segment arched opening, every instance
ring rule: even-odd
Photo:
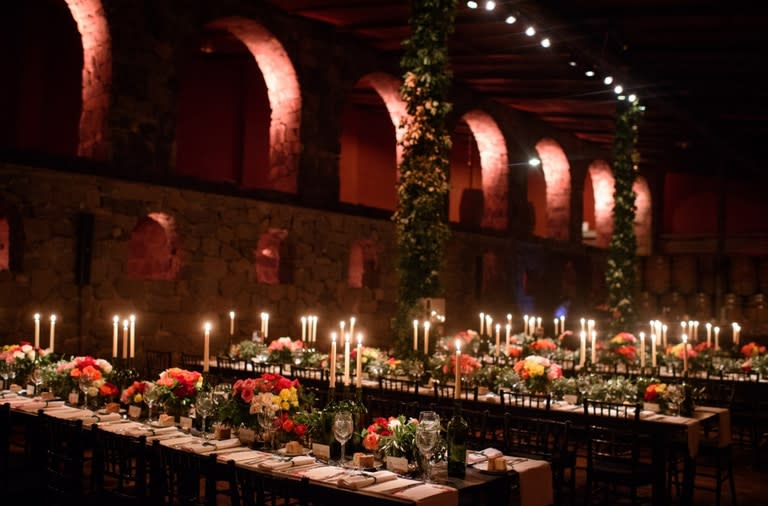
[[[40,0],[33,2],[18,2],[4,6],[2,34],[0,38],[5,49],[0,56],[0,65],[4,70],[4,77],[0,82],[0,149],[18,151],[39,152],[64,156],[79,156],[102,159],[107,158],[105,138],[106,120],[111,82],[111,45],[107,22],[99,0]]]
[[[569,163],[565,154],[559,144],[551,139],[543,139],[536,144],[536,149],[538,153],[546,184],[546,237],[558,240],[568,240],[570,212],[570,195],[571,187]]]
[[[288,283],[292,281],[293,267],[292,263],[293,257],[290,245],[288,241],[288,229],[270,228],[259,237],[254,255],[255,259],[255,271],[257,282],[264,284],[275,285]]]
[[[585,180],[583,205],[584,222],[587,226],[582,229],[582,242],[601,248],[605,248],[609,246],[613,231],[613,215],[615,183],[611,168],[605,161],[599,160],[590,163]]]
[[[181,268],[181,252],[174,219],[165,213],[150,213],[138,223],[131,233],[128,248],[127,273],[129,278],[134,279],[159,280],[175,280]]]
[[[633,189],[636,195],[635,205],[636,209],[634,228],[637,241],[637,255],[650,255],[652,251],[652,199],[649,187],[646,179],[642,176],[638,176],[633,183]]]
[[[481,182],[483,194],[483,203],[482,226],[486,228],[491,228],[501,230],[507,228],[507,204],[509,188],[507,152],[505,140],[498,126],[491,116],[484,112],[475,110],[465,114],[461,117],[469,127],[477,144],[482,172]]]
[[[362,288],[377,289],[379,286],[379,263],[376,245],[373,240],[359,240],[352,244],[350,250],[348,266],[348,286],[351,288]]]
[[[207,180],[230,182],[249,188],[260,188],[295,193],[297,180],[301,102],[299,85],[292,63],[280,42],[262,26],[254,21],[241,18],[226,18],[208,24],[191,50],[182,68],[178,111],[176,171],[181,174]]]
[[[362,78],[351,91],[342,113],[342,125],[339,170],[339,199],[343,202],[394,211],[396,205],[397,167],[402,154],[398,141],[403,133],[399,125],[406,112],[399,91],[400,82],[395,77],[381,73],[373,73]]]
[[[453,131],[450,164],[449,218],[451,222],[461,223],[468,226],[479,227],[482,222],[484,204],[482,178],[482,170],[479,150],[473,134],[465,120],[460,120]]]

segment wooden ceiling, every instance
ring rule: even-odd
[[[630,92],[636,92],[646,109],[641,121],[639,135],[640,167],[643,172],[690,171],[714,175],[723,169],[728,176],[737,173],[751,179],[765,172],[762,141],[768,134],[768,90],[762,76],[768,38],[768,3],[751,0],[570,0],[498,0],[493,11],[484,9],[486,0],[477,0],[478,8],[470,10],[465,0],[459,0],[455,32],[450,41],[451,62],[455,79],[505,105],[529,113],[610,153],[614,128],[615,92],[602,79],[610,74]],[[401,53],[401,43],[408,35],[409,0],[269,0],[291,14],[327,23],[381,51],[382,58],[397,62]],[[531,38],[523,32],[530,23],[540,32]],[[544,36],[551,38],[552,47],[545,49],[539,43]],[[504,22],[508,15],[517,15],[518,21],[511,25]],[[584,76],[589,67],[595,69],[596,77]]]

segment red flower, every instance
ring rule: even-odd
[[[282,430],[289,433],[293,430],[294,426],[294,422],[289,417],[282,422],[281,426]]]
[[[297,436],[302,437],[306,432],[307,428],[306,424],[296,424],[294,428],[294,432]]]

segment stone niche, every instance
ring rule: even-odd
[[[181,256],[173,218],[163,213],[152,213],[140,220],[131,233],[128,248],[127,273],[130,279],[162,280],[172,280],[176,278],[181,267]]]

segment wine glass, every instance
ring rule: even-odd
[[[214,397],[212,392],[199,392],[196,397],[195,404],[195,412],[202,417],[202,426],[201,431],[203,442],[208,442],[208,434],[206,430],[206,419],[214,413]]]
[[[30,377],[35,387],[35,395],[40,395],[41,387],[44,381],[43,373],[42,368],[38,366],[33,369],[31,373]]]
[[[428,425],[424,426],[420,424],[416,432],[415,442],[417,447],[424,458],[426,463],[425,480],[427,482],[431,482],[431,459],[437,445],[439,433],[437,426],[432,426]]]
[[[153,422],[152,415],[153,407],[160,397],[160,391],[155,385],[151,383],[147,383],[143,396],[143,400],[148,408],[148,420],[150,424]]]
[[[273,427],[274,429],[274,416],[269,407],[263,406],[261,410],[257,414],[257,421],[261,430],[265,448],[271,446]]]
[[[333,430],[335,438],[341,445],[341,451],[339,463],[342,467],[345,459],[345,445],[352,435],[353,425],[352,413],[349,411],[340,411],[335,414],[333,424]]]
[[[419,427],[424,427],[426,428],[438,430],[440,423],[440,419],[439,414],[434,411],[421,411],[419,415]]]
[[[83,409],[87,409],[89,405],[89,395],[92,393],[91,390],[93,386],[93,382],[92,379],[85,375],[81,375],[78,380],[78,384],[81,391],[84,395],[84,400]]]
[[[231,392],[232,386],[227,383],[218,383],[214,388],[212,392],[214,404],[218,406],[224,403],[228,399]]]
[[[5,390],[9,390],[10,385],[8,381],[10,374],[10,365],[4,360],[0,360],[0,376],[3,380],[3,387]]]

